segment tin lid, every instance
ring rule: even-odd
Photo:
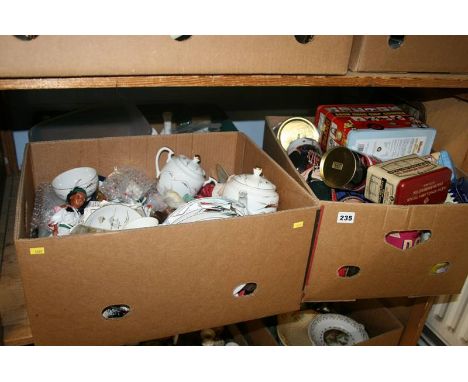
[[[294,117],[286,120],[278,126],[277,134],[277,138],[284,150],[287,150],[291,142],[300,138],[310,138],[316,141],[319,141],[320,134],[319,131],[314,124],[310,121],[304,118],[300,117]]]
[[[356,159],[352,151],[344,147],[335,147],[326,152],[321,158],[320,167],[320,174],[325,184],[330,187],[335,188],[342,188],[351,181],[356,171]]]

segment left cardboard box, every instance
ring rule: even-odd
[[[76,140],[30,143],[26,148],[18,195],[14,238],[24,288],[27,308],[35,344],[43,345],[107,345],[133,343],[291,311],[299,308],[318,206],[313,198],[278,165],[243,134],[227,132],[223,133],[104,138],[91,140]],[[163,146],[170,147],[177,154],[200,155],[207,175],[216,177],[216,163],[221,164],[231,174],[250,173],[255,166],[262,167],[264,176],[275,184],[280,197],[278,212],[269,214],[126,231],[29,239],[29,229],[34,205],[35,191],[39,184],[51,181],[59,173],[72,167],[89,166],[96,168],[99,174],[108,175],[115,166],[128,166],[138,168],[149,176],[155,177],[155,153]],[[107,320],[101,314],[106,307],[118,304],[128,305],[130,312],[121,319]],[[233,290],[245,282],[256,282],[257,288],[253,294],[245,297],[234,297]]]
[[[311,38],[300,42],[294,35],[194,35],[182,41],[176,41],[168,35],[132,35],[128,36],[106,35],[42,35],[32,40],[28,41],[5,35],[0,37],[0,77],[30,77],[116,76],[199,74],[346,74],[353,38],[349,35],[332,35],[302,36]]]

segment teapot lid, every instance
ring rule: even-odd
[[[192,158],[187,157],[183,155],[179,155],[172,158],[180,167],[184,168],[190,172],[188,173],[193,173],[198,175],[205,176],[205,173],[203,169],[200,165],[200,156],[196,155]]]
[[[243,174],[234,176],[235,181],[243,185],[253,188],[264,190],[276,190],[276,186],[271,182],[267,179],[262,176],[262,169],[258,167],[255,167],[252,174]]]

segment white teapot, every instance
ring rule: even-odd
[[[245,206],[247,214],[251,215],[268,213],[277,211],[279,196],[276,190],[276,186],[261,175],[262,169],[257,167],[253,169],[253,174],[231,175],[225,184],[218,183],[213,190],[213,196],[222,197],[239,203]]]
[[[155,158],[156,178],[158,177],[157,190],[161,195],[165,195],[167,191],[174,191],[178,193],[182,199],[186,195],[195,196],[203,186],[211,181],[217,182],[212,178],[205,180],[205,172],[200,165],[200,157],[197,155],[192,158],[181,155],[175,156],[174,151],[167,147],[162,147],[157,153]],[[159,161],[161,154],[166,151],[169,153],[165,166],[160,170],[159,165]]]

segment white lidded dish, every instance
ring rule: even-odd
[[[213,196],[221,196],[229,200],[237,202],[244,205],[249,215],[269,213],[277,210],[279,200],[279,196],[276,190],[276,186],[262,175],[262,168],[255,167],[252,174],[232,175],[225,184],[215,186],[213,192]]]

